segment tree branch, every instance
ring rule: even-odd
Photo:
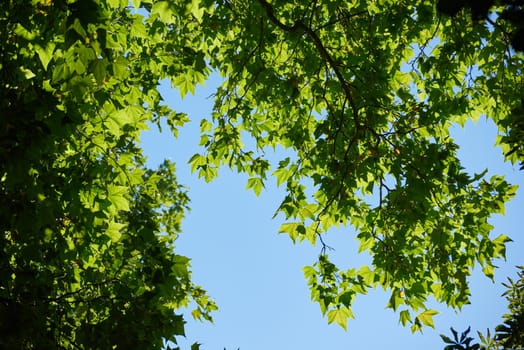
[[[310,37],[322,58],[333,71],[335,74],[341,85],[345,95],[351,106],[356,129],[360,129],[360,125],[357,107],[351,92],[351,85],[344,77],[338,68],[338,66],[323,44],[320,38],[311,27],[307,25],[301,20],[297,20],[292,26],[282,23],[275,15],[273,7],[265,0],[258,0],[259,4],[264,8],[270,21],[279,28],[287,32],[294,33],[301,31]]]

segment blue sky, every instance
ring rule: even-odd
[[[247,177],[222,169],[219,178],[210,184],[191,173],[187,161],[198,150],[200,118],[209,116],[212,105],[213,80],[204,87],[198,87],[195,97],[190,95],[181,100],[178,92],[164,86],[161,91],[164,98],[175,110],[188,113],[192,121],[180,130],[179,138],[175,139],[166,127],[161,135],[155,128],[143,134],[143,144],[149,159],[149,165],[154,166],[166,158],[176,162],[179,181],[188,187],[192,208],[183,223],[183,232],[177,242],[177,252],[192,258],[193,280],[204,287],[217,302],[220,310],[214,314],[214,324],[193,321],[188,313],[186,331],[188,341],[181,341],[182,348],[187,350],[194,340],[202,343],[201,349],[255,350],[270,349],[304,350],[381,349],[444,349],[439,333],[449,334],[450,326],[461,332],[470,324],[473,330],[484,331],[497,325],[506,311],[506,300],[500,296],[505,289],[499,284],[517,273],[514,265],[523,265],[524,239],[521,232],[524,203],[524,171],[503,161],[500,149],[494,147],[496,131],[493,125],[483,119],[475,124],[469,122],[464,129],[457,127],[453,132],[461,146],[460,155],[467,169],[478,173],[488,167],[490,174],[505,174],[508,181],[520,185],[517,196],[506,208],[506,215],[494,217],[491,222],[495,227],[493,234],[505,233],[514,240],[508,246],[506,261],[499,261],[494,283],[483,275],[478,267],[471,278],[472,300],[459,314],[441,305],[434,305],[442,313],[435,318],[436,330],[426,328],[423,334],[413,334],[398,323],[398,315],[385,308],[389,296],[380,289],[358,298],[353,309],[356,319],[349,321],[347,331],[334,324],[328,325],[317,304],[310,302],[309,290],[300,268],[315,262],[320,249],[307,243],[294,245],[286,235],[278,235],[280,219],[271,219],[285,193],[271,180],[259,198],[245,188]],[[368,260],[367,255],[357,255],[355,232],[348,228],[330,232],[325,241],[336,249],[332,254],[341,266],[359,266]]]

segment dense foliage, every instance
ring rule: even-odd
[[[0,53],[1,85],[0,144],[0,347],[4,349],[61,349],[160,348],[164,342],[184,333],[184,320],[173,311],[196,301],[195,317],[208,318],[214,307],[201,288],[192,284],[188,258],[173,253],[174,243],[188,200],[184,188],[177,183],[173,164],[166,162],[157,169],[146,169],[144,156],[138,144],[140,131],[161,117],[166,117],[174,128],[184,122],[185,116],[177,114],[162,104],[156,89],[168,66],[172,75],[186,65],[177,62],[186,58],[173,56],[171,47],[162,39],[169,31],[164,23],[152,17],[148,21],[127,9],[127,1],[76,1],[6,1],[0,9]]]
[[[524,14],[524,9],[522,8],[524,1],[520,0],[502,0],[498,1],[492,0],[461,0],[457,1],[451,0],[438,0],[436,7],[439,12],[449,16],[454,16],[466,8],[470,11],[472,20],[477,21],[488,21],[497,26],[490,18],[490,13],[492,10],[493,6],[500,6],[496,15],[508,22],[514,27],[507,32],[510,37],[510,41],[513,49],[519,51],[524,51],[524,23],[521,21]],[[502,4],[502,10],[500,7]]]
[[[208,2],[202,16],[203,40],[210,65],[224,76],[224,82],[217,92],[214,112],[211,119],[202,121],[202,144],[207,150],[191,159],[192,166],[203,177],[209,180],[216,176],[217,166],[226,165],[249,175],[248,186],[258,194],[271,174],[288,192],[276,212],[287,220],[280,229],[294,240],[318,243],[323,247],[318,262],[303,269],[313,297],[330,321],[345,326],[347,317],[352,317],[351,304],[357,294],[364,294],[370,288],[381,286],[392,293],[388,307],[399,311],[401,323],[417,331],[424,325],[433,325],[432,316],[437,312],[424,306],[430,294],[440,302],[458,308],[468,302],[469,291],[467,281],[473,266],[479,262],[487,276],[493,276],[493,258],[504,257],[506,235],[491,236],[490,215],[504,212],[504,203],[514,195],[515,188],[498,176],[466,173],[457,157],[457,147],[449,132],[451,126],[486,115],[500,125],[502,149],[511,161],[522,160],[522,153],[512,151],[506,140],[514,124],[507,122],[512,110],[520,105],[523,88],[521,76],[522,55],[512,52],[505,19],[499,17],[494,26],[474,19],[465,10],[453,17],[438,14],[433,1],[259,1],[226,1]],[[361,251],[372,255],[371,266],[336,266],[329,259],[323,237],[332,227],[341,225],[355,228]],[[278,164],[271,164],[264,151],[279,147],[287,148]],[[503,11],[505,6],[497,6],[492,11]]]
[[[288,192],[276,212],[287,220],[280,229],[294,240],[321,244],[319,260],[303,269],[314,299],[328,319],[345,327],[355,296],[379,285],[392,293],[388,307],[399,312],[401,323],[416,330],[433,325],[432,316],[438,312],[425,306],[429,296],[456,309],[469,301],[468,277],[474,265],[480,263],[486,276],[494,276],[493,259],[504,257],[507,235],[492,235],[489,217],[504,212],[504,206],[516,190],[501,177],[467,173],[461,165],[449,128],[486,115],[500,127],[500,147],[511,162],[524,160],[519,109],[524,90],[521,77],[522,57],[510,47],[513,24],[501,15],[508,6],[492,3],[493,19],[485,23],[460,10],[453,17],[439,14],[433,0],[317,0],[306,2],[299,0],[170,0],[7,0],[0,10],[0,105],[0,198],[2,210],[0,224],[0,346],[15,348],[155,348],[183,333],[183,318],[173,312],[195,301],[194,317],[208,319],[215,306],[202,289],[191,282],[188,259],[174,253],[174,244],[188,199],[168,161],[158,169],[148,169],[139,142],[140,131],[165,119],[175,134],[188,118],[164,105],[157,88],[165,78],[185,96],[214,71],[221,73],[224,83],[216,90],[213,116],[201,121],[201,152],[190,159],[192,169],[209,182],[222,164],[249,175],[248,186],[259,194],[270,175]],[[372,255],[370,266],[337,266],[330,261],[324,235],[337,225],[355,228],[361,251]],[[274,165],[266,156],[266,149],[283,149],[282,156]]]

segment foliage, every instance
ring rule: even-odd
[[[467,7],[470,11],[472,20],[477,21],[481,21],[486,20],[492,24],[496,25],[489,17],[490,13],[493,9],[493,6],[499,6],[498,14],[502,20],[509,22],[513,27],[510,33],[506,32],[511,38],[511,45],[514,50],[524,52],[524,22],[521,20],[524,15],[524,2],[521,0],[502,0],[498,1],[492,0],[483,0],[479,1],[471,0],[462,0],[458,1],[448,0],[439,0],[436,7],[439,12],[451,16],[455,16],[462,10]]]
[[[459,339],[456,331],[452,327],[453,340],[446,336],[442,335],[440,336],[447,345],[443,350],[448,350],[461,349],[465,350],[472,349],[498,350],[509,349],[520,349],[524,348],[524,267],[518,266],[519,270],[518,275],[519,279],[515,282],[510,278],[508,278],[508,283],[502,283],[507,290],[501,295],[507,297],[509,313],[503,315],[503,323],[495,327],[495,332],[493,336],[488,328],[486,335],[478,332],[481,344],[470,345],[473,338],[467,336],[470,331],[470,326],[466,331],[462,333]]]
[[[157,89],[160,79],[195,69],[183,54],[177,54],[170,45],[180,45],[190,38],[180,30],[175,41],[165,42],[165,36],[174,36],[165,22],[151,15],[147,20],[127,7],[128,1],[48,1],[10,0],[3,3],[0,12],[0,72],[1,76],[0,99],[0,207],[0,348],[13,349],[60,349],[161,348],[163,342],[184,334],[184,319],[173,311],[195,303],[194,317],[208,319],[214,306],[203,290],[191,281],[188,258],[174,253],[174,244],[188,200],[185,189],[177,182],[173,163],[165,162],[157,169],[147,169],[146,160],[138,143],[141,130],[147,129],[147,122],[155,122],[164,116],[175,129],[187,119],[163,105]]]
[[[524,19],[524,2],[520,0],[504,0],[498,1],[492,0],[474,1],[439,0],[436,7],[438,11],[446,15],[455,16],[466,7],[470,9],[472,21],[487,21],[492,25],[498,27],[504,33],[506,40],[510,42],[513,49],[517,51],[524,52]],[[520,102],[515,103],[513,108],[506,119],[501,121],[500,126],[506,128],[508,134],[503,136],[502,142],[509,146],[509,150],[505,155],[509,156],[517,152],[517,158],[521,159],[524,158],[524,100],[521,95]],[[491,20],[490,13],[495,5],[498,6],[497,18],[509,25],[503,27]],[[520,170],[524,170],[524,162],[520,162]]]
[[[486,172],[468,175],[457,156],[457,146],[450,134],[450,128],[485,115],[500,127],[499,144],[510,162],[522,160],[522,153],[512,152],[506,136],[511,135],[513,123],[508,123],[510,112],[523,94],[521,73],[522,55],[511,51],[506,28],[510,25],[499,16],[492,26],[472,19],[464,10],[453,17],[438,15],[433,1],[354,0],[338,1],[259,0],[255,1],[200,1],[203,50],[211,67],[223,76],[224,82],[216,93],[212,118],[201,122],[203,152],[191,157],[191,166],[203,179],[212,180],[217,174],[217,168],[224,165],[249,175],[248,187],[258,194],[271,176],[288,191],[275,214],[286,218],[280,230],[296,242],[308,241],[321,246],[321,255],[317,262],[303,269],[313,297],[329,320],[346,328],[346,320],[353,316],[351,304],[357,295],[379,286],[392,293],[387,307],[399,311],[400,321],[415,331],[434,324],[432,318],[437,312],[425,306],[429,296],[456,309],[469,302],[469,290],[467,280],[474,265],[479,263],[487,276],[492,277],[494,272],[493,260],[504,257],[507,238],[504,234],[492,235],[489,217],[504,213],[504,205],[516,192],[501,176],[486,177]],[[355,228],[360,251],[371,254],[372,262],[369,266],[338,266],[329,260],[326,233],[338,226]],[[283,148],[275,163],[265,154]],[[505,8],[498,6],[493,9],[498,14]]]
[[[443,335],[440,335],[443,340],[447,345],[443,350],[478,350],[481,346],[478,344],[470,345],[474,338],[468,336],[471,329],[470,327],[461,334],[459,339],[458,334],[452,327],[450,329],[453,335],[453,339]]]
[[[501,125],[508,129],[508,133],[502,137],[502,141],[506,143],[510,148],[506,155],[510,156],[515,153],[518,159],[524,159],[524,100],[521,100],[521,103],[511,110],[511,112]],[[524,171],[524,163],[522,160],[520,163],[520,169]]]
[[[498,345],[502,346],[505,349],[522,349],[524,346],[524,267],[520,265],[518,275],[518,280],[514,281],[508,277],[508,284],[503,284],[507,289],[503,295],[507,298],[509,313],[503,315],[503,323],[499,325],[495,328],[495,339]]]
[[[223,83],[216,92],[212,118],[201,120],[201,153],[190,158],[191,168],[208,181],[216,177],[218,167],[225,165],[249,175],[247,187],[259,194],[271,175],[287,192],[276,213],[286,219],[280,230],[296,242],[308,241],[322,246],[318,261],[303,269],[313,297],[329,321],[345,326],[355,297],[379,286],[392,293],[387,307],[399,312],[400,322],[415,331],[432,324],[436,312],[425,305],[429,297],[456,309],[469,302],[468,276],[477,262],[489,278],[494,274],[494,259],[503,258],[509,237],[492,235],[489,217],[504,213],[504,206],[517,189],[498,175],[468,174],[462,166],[449,128],[486,115],[500,127],[499,144],[510,162],[524,161],[512,114],[524,92],[521,75],[522,57],[510,49],[509,27],[500,4],[492,8],[496,18],[489,26],[461,11],[452,17],[438,15],[433,0],[318,0],[307,2],[296,0],[162,0],[8,0],[0,11],[1,35],[0,197],[2,208],[0,258],[1,341],[4,347],[59,348],[157,347],[183,333],[183,318],[172,312],[195,301],[194,317],[208,319],[215,306],[190,277],[188,259],[174,253],[174,243],[188,198],[176,179],[173,164],[166,162],[158,169],[148,169],[138,143],[141,131],[165,118],[174,134],[188,119],[163,104],[157,86],[165,78],[185,96],[213,70],[223,75]],[[370,266],[338,266],[329,259],[326,233],[339,226],[355,229],[360,251],[371,255]],[[274,164],[265,152],[273,149],[285,150]]]

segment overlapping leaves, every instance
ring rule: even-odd
[[[280,229],[295,241],[321,242],[322,250],[319,262],[305,269],[314,300],[318,301],[328,320],[345,326],[345,319],[352,316],[350,305],[354,295],[380,285],[391,292],[390,308],[400,311],[401,322],[418,331],[423,325],[432,326],[435,311],[426,309],[426,301],[430,295],[450,306],[458,308],[468,302],[469,292],[467,280],[475,263],[480,263],[486,276],[493,276],[493,259],[504,257],[505,235],[491,236],[490,216],[503,212],[504,205],[514,194],[515,188],[498,176],[486,178],[485,174],[467,174],[457,157],[457,147],[449,132],[450,127],[486,115],[504,128],[511,102],[523,92],[519,74],[523,57],[510,53],[502,25],[490,29],[464,15],[453,18],[439,17],[431,1],[273,1],[260,0],[252,2],[220,1],[202,19],[213,28],[212,33],[204,31],[210,64],[224,75],[224,82],[217,92],[213,119],[202,123],[204,154],[196,155],[191,160],[193,169],[208,181],[217,175],[216,168],[225,165],[249,175],[248,186],[258,193],[271,173],[288,191],[277,211],[288,220]],[[333,226],[353,226],[361,250],[371,254],[372,266],[341,271],[327,259],[324,236]],[[286,156],[271,167],[264,150],[278,147],[287,148]],[[502,143],[503,150],[509,155],[508,144]]]
[[[165,116],[174,133],[188,119],[165,106],[156,87],[166,77],[184,95],[205,80],[210,68],[219,72],[225,81],[217,91],[212,119],[201,122],[204,152],[191,158],[191,167],[207,180],[213,180],[222,164],[249,175],[248,186],[259,194],[271,174],[288,192],[276,212],[287,220],[280,229],[296,241],[307,240],[322,247],[319,261],[304,270],[312,294],[329,320],[345,327],[355,296],[379,285],[392,293],[388,307],[399,311],[400,321],[414,330],[433,325],[434,312],[425,305],[430,296],[457,309],[469,301],[467,278],[477,262],[488,276],[493,276],[493,259],[504,257],[506,235],[492,236],[489,218],[502,210],[516,190],[501,177],[466,173],[457,157],[457,146],[449,133],[450,127],[485,114],[500,126],[502,151],[513,161],[522,160],[511,117],[523,92],[520,77],[523,56],[512,54],[505,39],[504,23],[489,28],[464,16],[438,17],[432,1],[399,1],[377,0],[330,1],[256,0],[130,1],[115,0],[59,1],[12,1],[0,9],[2,49],[0,53],[2,78],[0,172],[3,214],[1,301],[5,325],[31,322],[8,340],[26,346],[38,339],[40,348],[58,341],[64,348],[93,341],[92,348],[132,341],[134,347],[150,347],[183,332],[183,320],[171,312],[194,299],[199,306],[193,315],[207,318],[214,305],[190,280],[187,259],[171,252],[187,199],[168,162],[156,170],[146,169],[141,149],[137,145],[140,131]],[[360,251],[371,254],[371,266],[340,268],[327,259],[326,232],[341,225],[358,238]],[[276,162],[265,157],[268,148],[286,150]]]
[[[146,160],[138,144],[140,132],[165,117],[175,132],[187,119],[164,105],[157,89],[160,79],[194,72],[193,57],[180,49],[191,42],[192,27],[174,33],[168,21],[162,21],[152,12],[147,19],[135,8],[132,12],[127,1],[9,1],[3,5],[0,14],[2,48],[0,52],[1,87],[0,166],[1,235],[0,262],[0,347],[5,348],[43,349],[72,348],[92,349],[127,348],[159,348],[167,341],[184,334],[184,319],[173,312],[193,302],[195,318],[208,319],[215,306],[202,289],[191,281],[188,258],[175,254],[173,245],[189,200],[184,189],[177,181],[173,164],[166,162],[157,169],[147,169]],[[152,1],[134,2],[145,11],[151,8]],[[177,17],[186,14],[175,9]],[[206,67],[199,67],[202,76]]]

